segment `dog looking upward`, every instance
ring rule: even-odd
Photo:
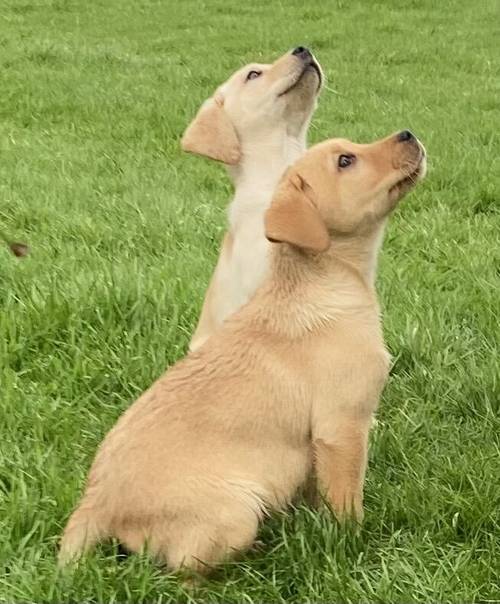
[[[269,245],[264,235],[263,218],[277,183],[286,168],[302,155],[306,148],[306,134],[323,78],[320,66],[308,49],[299,47],[271,64],[250,64],[239,70],[206,101],[184,135],[182,142],[183,149],[221,161],[227,165],[235,185],[235,194],[229,208],[229,229],[224,238],[218,262],[207,291],[198,325],[190,343],[190,350],[198,348],[210,335],[216,331],[227,317],[249,300],[261,283],[268,268],[268,255]]]
[[[267,510],[282,509],[305,482],[314,466],[320,489],[338,517],[362,518],[362,499],[369,429],[388,373],[389,358],[384,345],[374,281],[378,251],[387,218],[402,197],[425,173],[426,162],[424,148],[410,132],[404,131],[369,145],[357,145],[344,140],[331,140],[313,147],[287,171],[278,187],[265,218],[265,232],[272,245],[269,274],[250,302],[234,313],[206,343],[167,371],[125,412],[105,438],[92,465],[84,495],[67,523],[60,549],[61,564],[73,559],[102,539],[115,537],[132,551],[147,549],[173,569],[186,568],[204,573],[229,556],[253,544],[260,520]]]

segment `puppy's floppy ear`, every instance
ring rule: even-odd
[[[208,157],[232,165],[237,164],[241,157],[241,150],[235,129],[223,107],[223,100],[216,96],[205,101],[196,116],[183,135],[181,142],[181,147],[185,151]]]
[[[325,251],[330,247],[330,237],[326,226],[318,210],[311,199],[313,192],[308,183],[297,172],[289,171],[278,187],[270,206],[265,215],[265,237],[272,242],[285,242],[317,253]]]

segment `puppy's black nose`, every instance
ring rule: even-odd
[[[401,142],[406,142],[411,141],[415,138],[411,131],[407,130],[405,130],[400,132],[397,136],[397,140]]]
[[[312,55],[309,49],[305,47],[301,46],[299,46],[292,51],[292,54],[304,60],[311,59]]]

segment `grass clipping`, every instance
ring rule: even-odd
[[[4,231],[0,231],[0,239],[3,240],[12,253],[14,255],[19,258],[27,256],[29,254],[30,250],[28,245],[24,243],[13,241],[11,241],[9,237],[5,235]]]

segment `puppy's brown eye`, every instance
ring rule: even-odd
[[[262,73],[262,71],[252,70],[247,74],[246,81],[258,78]]]
[[[355,159],[355,155],[347,155],[343,154],[339,156],[338,161],[338,167],[341,168],[345,168],[349,166],[353,163]]]

